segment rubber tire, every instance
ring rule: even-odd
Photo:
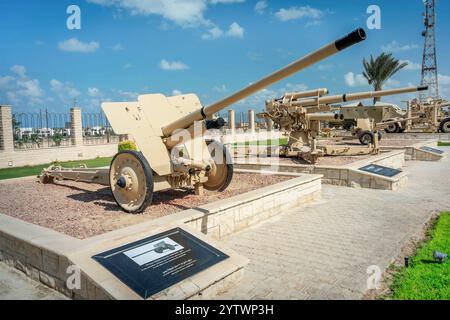
[[[146,178],[147,189],[144,201],[138,209],[134,210],[128,210],[122,207],[118,201],[115,197],[111,187],[111,193],[117,205],[125,212],[132,214],[140,214],[152,203],[154,186],[153,171],[150,166],[148,162],[142,154],[141,152],[134,151],[130,150],[126,150],[118,153],[112,159],[110,168],[109,173],[109,178],[111,175],[111,167],[115,160],[118,155],[126,153],[134,156],[141,164],[144,169],[144,171]]]
[[[343,129],[347,131],[353,130],[351,129],[357,125],[355,124],[357,124],[355,120],[344,120],[342,126]]]
[[[358,136],[359,140],[362,145],[366,145],[373,144],[374,140],[374,134],[372,132],[368,131],[364,131]],[[370,141],[368,144],[363,138],[367,137],[365,136],[370,136]]]
[[[387,128],[385,128],[385,132],[388,133],[399,133],[400,131],[400,127],[398,123],[394,123],[395,128],[394,130],[390,130]]]
[[[442,120],[439,127],[440,132],[445,133],[450,133],[450,130],[445,130],[444,126],[448,123],[450,122],[450,118],[445,118],[447,119]]]
[[[208,190],[209,191],[214,191],[221,192],[225,191],[230,184],[232,180],[234,171],[234,166],[232,160],[231,163],[227,163],[227,175],[226,180],[222,186],[218,189],[216,189],[208,188],[207,184],[203,184],[204,189]],[[205,141],[208,147],[211,143],[217,143],[219,147],[221,146],[223,150],[223,155],[225,159],[232,159],[231,155],[226,147],[221,143],[215,140],[207,140]]]

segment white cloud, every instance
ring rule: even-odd
[[[145,16],[152,15],[157,15],[178,25],[184,27],[190,27],[202,24],[208,24],[208,22],[203,15],[207,8],[207,4],[206,0],[125,0],[88,0],[88,2],[104,6],[109,6],[121,9],[125,9],[129,14],[134,16],[139,15]]]
[[[242,3],[246,1],[244,0],[210,0],[210,3],[213,4],[227,4],[238,3]]]
[[[110,48],[114,51],[120,51],[124,50],[124,46],[120,43],[118,43],[116,44]]]
[[[227,32],[225,32],[218,27],[214,26],[201,36],[203,40],[214,40],[222,37],[223,36],[227,37],[242,38],[244,37],[245,29],[235,22],[233,22],[229,27],[229,28]]]
[[[93,41],[88,43],[85,43],[80,41],[76,38],[73,38],[69,39],[59,43],[58,46],[60,50],[69,52],[86,53],[92,53],[98,50],[100,46],[101,45],[97,42]]]
[[[356,87],[369,85],[365,77],[361,74],[356,74],[356,76],[353,72],[349,72],[343,76],[347,85],[351,87]]]
[[[0,77],[0,89],[3,89],[8,87],[12,82],[13,80],[14,82],[14,77],[10,76],[3,76],[5,77]]]
[[[401,84],[400,81],[391,78],[389,79],[385,82],[385,89],[395,88],[396,87],[400,87]]]
[[[140,93],[134,92],[119,90],[118,93],[120,96],[126,98],[128,100],[132,101],[136,101]]]
[[[184,70],[189,68],[187,65],[180,61],[175,61],[171,62],[164,59],[160,61],[160,68],[164,70],[171,71],[177,71]]]
[[[61,100],[67,103],[70,99],[76,98],[80,96],[81,94],[79,90],[74,87],[71,83],[67,82],[62,82],[58,80],[54,79],[53,78],[50,82],[50,86],[51,90],[57,94]]]
[[[134,66],[130,63],[127,63],[121,67],[124,69],[129,69],[133,67]]]
[[[29,106],[42,103],[42,99],[45,95],[44,90],[40,87],[40,83],[38,79],[32,79],[27,76],[25,67],[20,65],[16,65],[10,68],[12,75],[0,76],[0,99],[6,102],[16,104],[25,104]]]
[[[26,75],[26,68],[24,66],[20,65],[14,65],[14,66],[10,68],[11,72],[12,72],[18,76],[21,77],[25,77]]]
[[[93,97],[100,97],[102,95],[101,91],[97,88],[95,87],[91,87],[93,88],[88,88],[87,90],[88,96]]]
[[[201,36],[202,39],[207,40],[212,40],[217,39],[223,36],[223,32],[219,27],[215,26],[214,26]]]
[[[242,100],[237,103],[238,106],[243,106],[247,107],[252,106],[252,108],[263,110],[266,102],[264,101],[268,100],[281,97],[286,93],[291,92],[303,91],[308,90],[308,86],[304,84],[300,83],[299,84],[287,83],[285,86],[274,89],[270,88],[263,89],[254,94],[246,99]]]
[[[409,60],[401,60],[398,62],[403,63],[408,63],[408,64],[405,68],[404,66],[404,70],[421,70],[422,67],[421,64],[416,63],[412,62]]]
[[[227,91],[227,87],[223,84],[218,86],[213,87],[213,91],[222,93]]]
[[[438,74],[438,83],[441,85],[450,85],[450,76],[446,75]]]
[[[233,22],[230,26],[228,31],[226,35],[230,37],[243,38],[245,30],[239,24],[235,22]]]
[[[264,13],[268,6],[267,1],[263,0],[261,0],[256,3],[254,7],[254,11],[258,14],[262,15]]]
[[[320,19],[324,14],[324,12],[318,9],[310,7],[311,6],[295,7],[295,6],[287,9],[281,8],[277,13],[276,11],[275,15],[278,19],[282,21],[286,21],[300,19],[305,18]]]
[[[182,92],[180,90],[176,89],[175,88],[172,92],[172,96],[175,96],[182,95]]]
[[[394,40],[388,44],[381,47],[382,50],[388,52],[395,52],[406,51],[416,49],[420,47],[418,45],[413,43],[405,45],[401,45],[396,41]]]

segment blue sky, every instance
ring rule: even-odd
[[[368,39],[363,43],[334,56],[251,97],[234,107],[243,110],[251,108],[262,110],[264,99],[281,95],[285,92],[309,88],[326,87],[333,93],[360,91],[371,89],[361,77],[363,56],[377,55],[383,50],[391,51],[398,59],[410,61],[410,66],[393,77],[387,87],[419,85],[423,42],[421,35],[423,5],[421,0],[371,1],[360,0],[326,1],[178,0],[53,0],[0,0],[0,10],[3,14],[0,23],[1,42],[0,59],[0,104],[12,104],[15,112],[32,112],[41,108],[62,112],[67,111],[75,98],[82,109],[91,112],[99,110],[102,101],[134,101],[139,93],[162,93],[168,95],[179,93],[197,93],[205,106],[360,26],[368,31]],[[450,67],[448,63],[450,45],[446,38],[450,30],[450,2],[440,0],[438,4],[437,45],[441,92],[444,97],[450,98]],[[381,7],[381,30],[367,30],[367,6],[375,4]],[[81,8],[81,30],[68,30],[66,9],[73,3]],[[396,103],[415,96],[408,95],[385,99]]]

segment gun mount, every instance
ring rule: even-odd
[[[126,151],[118,153],[113,159],[109,170],[97,171],[91,175],[84,170],[63,170],[53,167],[44,170],[40,176],[40,182],[50,182],[54,179],[77,179],[83,176],[83,181],[102,182],[108,181],[114,198],[119,206],[126,212],[137,213],[141,212],[152,202],[153,192],[192,185],[199,196],[205,189],[219,192],[225,190],[231,181],[233,174],[233,166],[230,154],[225,147],[216,141],[205,141],[203,135],[208,128],[220,126],[222,121],[208,121],[210,117],[221,110],[281,80],[347,48],[366,39],[366,35],[364,29],[357,29],[339,40],[331,42],[320,49],[301,58],[268,76],[217,102],[205,107],[201,105],[199,98],[194,94],[190,94],[167,97],[161,94],[148,94],[139,96],[136,102],[107,102],[102,104],[102,108],[115,133],[130,136],[140,151]]]
[[[289,93],[281,98],[266,101],[266,112],[256,115],[260,118],[271,119],[284,131],[289,132],[289,137],[288,144],[282,147],[279,155],[299,157],[314,163],[318,157],[326,155],[358,155],[378,152],[378,141],[381,137],[375,124],[367,117],[363,119],[358,119],[356,128],[353,134],[357,135],[361,143],[368,147],[330,145],[318,146],[316,140],[320,135],[322,130],[321,126],[321,122],[343,123],[345,118],[343,113],[333,113],[337,109],[330,104],[371,98],[419,91],[428,89],[425,87],[408,87],[396,89],[380,91],[351,93],[331,96],[326,96],[328,90],[323,88],[305,92]]]

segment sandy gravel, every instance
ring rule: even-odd
[[[110,192],[109,188],[101,185],[69,181],[64,181],[53,184],[42,185],[33,180],[5,181],[0,183],[0,212],[32,223],[58,231],[77,238],[83,239],[151,219],[160,217],[246,192],[293,178],[286,176],[274,176],[251,174],[235,174],[230,187],[222,193],[217,193],[205,191],[205,195],[201,197],[195,196],[193,188],[154,193],[153,203],[142,215],[136,215],[126,214],[118,208]]]
[[[372,157],[375,157],[372,155],[361,155],[357,156],[327,156],[318,158],[318,159],[315,165],[324,166],[331,166],[346,165],[358,161]],[[241,162],[249,161],[254,162],[269,163],[269,162],[273,164],[278,162],[280,164],[292,164],[307,165],[311,165],[310,163],[300,158],[288,158],[268,157],[270,158],[264,157],[256,157],[252,156],[251,160],[246,159],[242,157],[236,159],[236,161]]]

